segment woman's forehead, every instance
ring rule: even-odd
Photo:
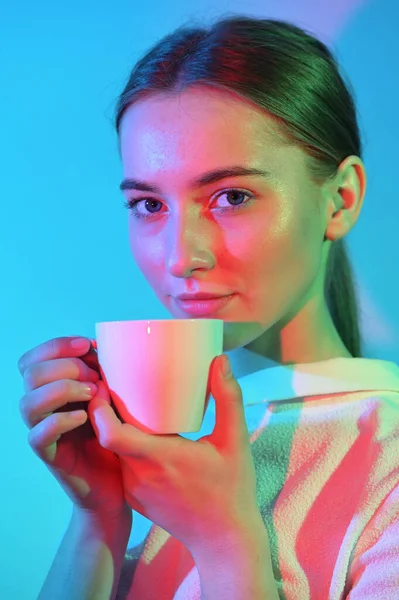
[[[214,140],[219,134],[232,139],[241,140],[250,136],[254,142],[268,141],[271,145],[286,144],[290,142],[283,134],[281,123],[276,117],[243,98],[223,92],[200,88],[186,90],[179,95],[163,94],[152,95],[130,106],[122,117],[120,131],[122,140],[125,136],[130,138],[134,135],[158,137],[189,137],[195,132],[196,136],[206,140]]]

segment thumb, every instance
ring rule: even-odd
[[[111,400],[109,392],[106,386],[102,380],[97,381],[98,390],[97,393],[90,401],[88,407],[88,413],[90,421],[100,444],[106,447],[105,440],[113,438],[122,426],[122,424],[111,405]]]
[[[243,433],[248,436],[248,430],[246,424],[243,401],[242,390],[232,371],[228,356],[223,354],[217,359],[214,371],[212,375],[212,392],[215,402],[215,411],[216,415],[214,432],[219,439],[226,445],[232,444],[236,445],[238,439],[241,439]]]
[[[117,453],[109,450],[102,444],[102,432],[104,428],[104,423],[111,415],[111,419],[113,419],[111,402],[111,398],[108,390],[101,378],[97,383],[98,390],[96,394],[89,402],[87,410],[89,419],[97,439],[104,450],[104,457],[112,456],[119,461],[120,459]]]

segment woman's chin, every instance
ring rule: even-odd
[[[240,322],[224,321],[223,344],[223,352],[228,352],[245,346],[261,336],[264,332],[263,326],[258,322]]]
[[[234,321],[223,319],[224,323],[223,334],[223,352],[229,352],[248,345],[262,335],[265,331],[264,325],[260,322]],[[205,318],[223,318],[216,315],[213,317],[193,317],[182,312],[176,310],[174,306],[169,305],[165,307],[174,319],[190,319],[194,318],[198,319]]]

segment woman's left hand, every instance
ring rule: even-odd
[[[188,440],[176,434],[157,435],[147,434],[128,424],[122,423],[111,406],[109,393],[102,381],[98,383],[98,393],[90,402],[89,413],[92,424],[101,446],[118,454],[121,462],[126,498],[131,507],[181,541],[192,552],[219,551],[239,543],[240,538],[253,523],[253,531],[260,524],[261,518],[256,502],[256,476],[250,446],[249,434],[245,419],[241,388],[233,374],[226,377],[222,375],[222,364],[229,357],[222,355],[213,360],[211,367],[210,384],[216,407],[216,422],[212,433],[195,441]]]

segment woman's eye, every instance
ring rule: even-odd
[[[149,219],[158,214],[162,214],[161,210],[156,208],[156,205],[162,205],[162,202],[153,198],[140,198],[136,199],[129,199],[128,201],[124,201],[124,206],[130,210],[132,215],[135,217],[143,219]],[[219,209],[219,212],[226,212],[243,208],[249,205],[253,195],[245,191],[234,189],[230,189],[222,192],[215,198],[219,200],[222,196],[226,196],[228,204]],[[143,213],[138,211],[138,206],[143,203],[144,208],[150,212]],[[244,202],[239,199],[245,196],[249,198],[248,202]]]

